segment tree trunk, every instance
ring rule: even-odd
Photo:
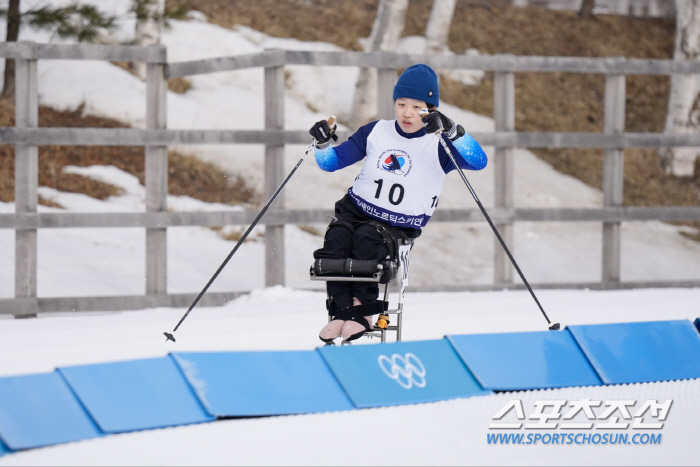
[[[9,2],[7,20],[6,42],[16,42],[18,38],[20,26],[20,0],[10,0]],[[4,82],[2,96],[4,98],[14,100],[15,82],[15,61],[12,59],[5,59]]]
[[[155,45],[160,43],[161,29],[160,23],[152,18],[155,16],[163,16],[165,12],[165,0],[155,0],[146,4],[148,12],[148,18],[141,20],[137,20],[135,27],[135,41],[136,45],[145,46]],[[136,74],[144,80],[146,77],[146,64],[142,62],[136,62],[134,66]]]
[[[408,0],[380,0],[372,31],[365,49],[366,52],[385,51],[393,51],[397,48],[405,23]],[[356,128],[371,121],[377,117],[377,99],[391,99],[391,96],[377,96],[377,73],[375,68],[362,68],[356,86],[350,126]]]
[[[668,109],[664,132],[671,134],[692,134],[700,132],[700,75],[672,75]],[[700,60],[700,0],[676,0],[677,21],[676,26],[676,39],[674,55],[674,60]],[[667,170],[675,176],[693,176],[695,161],[700,152],[700,148],[686,148],[660,148],[660,155]]]
[[[456,0],[433,0],[433,3],[430,15],[426,28],[426,53],[431,54],[442,54],[445,50],[447,46],[448,37],[456,5]]]
[[[595,0],[583,0],[579,12],[579,16],[583,18],[591,18],[595,15],[593,15],[593,10],[595,6]]]

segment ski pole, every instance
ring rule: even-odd
[[[257,216],[245,232],[220,266],[196,298],[187,311],[182,317],[171,333],[166,332],[162,333],[166,336],[166,342],[169,340],[175,341],[173,334],[177,330],[221,272],[253,229],[263,216],[285,186],[303,162],[307,155],[316,145],[315,139],[307,149],[304,154],[282,183],[273,194],[270,199]],[[335,116],[331,116],[328,120],[328,124],[332,128],[335,122]]]
[[[548,317],[539,301],[503,239],[468,180],[459,166],[450,149],[444,139],[443,131],[438,131],[436,134],[451,161],[454,165],[487,221],[511,262],[536,303],[545,319],[549,325],[549,330],[560,330],[560,323],[552,323]]]

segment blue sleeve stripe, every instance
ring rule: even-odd
[[[337,170],[341,168],[339,162],[337,154],[334,148],[330,144],[327,148],[319,149],[318,147],[314,148],[314,153],[316,161],[319,167],[323,170],[327,172],[332,172]]]
[[[460,168],[471,170],[480,170],[486,167],[489,159],[479,144],[469,134],[465,134],[463,137],[459,138],[453,142],[448,140],[446,141],[451,150],[453,150],[453,154]],[[456,168],[454,166],[441,144],[439,148],[440,161],[444,171],[448,173]],[[457,157],[456,151],[461,157]]]
[[[377,122],[373,122],[363,126],[346,141],[334,148],[331,145],[324,149],[320,149],[316,148],[314,152],[317,162],[320,168],[325,171],[332,172],[350,166],[363,159],[366,155],[367,139]]]

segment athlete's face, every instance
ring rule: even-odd
[[[395,102],[395,117],[401,129],[406,133],[414,133],[424,128],[424,124],[421,119],[419,111],[427,108],[427,104],[423,101],[407,98],[398,98]]]

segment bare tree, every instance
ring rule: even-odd
[[[133,0],[132,7],[132,11],[136,14],[135,37],[134,41],[136,45],[143,46],[155,45],[160,43],[162,19],[160,18],[165,18],[165,0]],[[137,76],[143,79],[146,77],[146,64],[142,62],[138,62],[134,64],[134,70]]]
[[[10,0],[6,16],[7,17],[6,42],[15,42],[18,40],[20,25],[20,0]],[[4,84],[2,92],[2,98],[13,98],[15,89],[15,61],[12,59],[6,59],[4,74]]]
[[[700,132],[700,75],[682,75],[678,74],[672,76],[667,115],[664,132],[672,134],[690,134]],[[676,38],[674,56],[674,60],[700,60],[700,0],[676,0]],[[677,176],[689,176],[693,175],[696,158],[700,152],[700,148],[661,148],[660,153],[664,164],[669,172]]]
[[[155,45],[160,43],[162,31],[169,28],[171,19],[184,19],[187,15],[187,6],[183,4],[173,9],[166,6],[166,0],[131,0],[131,6],[130,11],[135,14],[136,18],[134,42],[136,45],[143,46]],[[134,64],[134,73],[144,80],[146,76],[146,64],[142,62],[138,62]]]
[[[439,54],[443,53],[447,46],[448,37],[456,5],[456,0],[433,0],[433,3],[430,15],[426,28],[426,53],[432,53]]]
[[[578,13],[580,17],[585,18],[593,18],[593,10],[595,6],[595,0],[583,0],[580,8]]]
[[[404,28],[408,4],[408,0],[380,0],[377,12],[370,36],[365,48],[365,52],[386,51],[394,51],[397,47]],[[350,125],[355,128],[372,120],[377,117],[377,74],[375,68],[363,68],[360,72],[356,88]],[[387,98],[386,95],[380,98]]]

